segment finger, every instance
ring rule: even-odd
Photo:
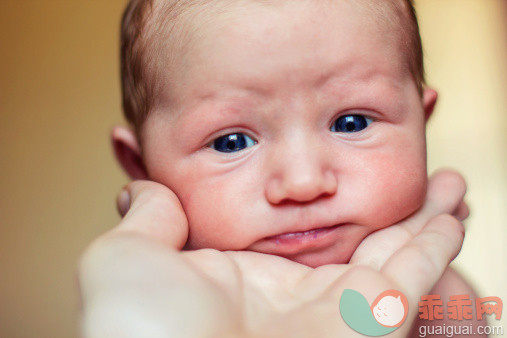
[[[421,209],[401,222],[397,224],[373,233],[364,239],[351,258],[350,263],[354,264],[365,265],[378,269],[398,250],[402,247],[421,231],[422,228],[433,218],[441,214],[451,214],[460,220],[466,219],[468,209],[463,200],[466,190],[466,185],[461,175],[454,171],[446,169],[437,171],[430,179],[428,185],[428,190],[425,202]]]
[[[414,235],[418,233],[426,224],[432,218],[441,214],[453,214],[462,203],[466,192],[466,184],[463,178],[458,172],[448,169],[443,169],[434,173],[430,178],[428,184],[428,189],[426,199],[424,204],[420,210],[401,225],[408,231]]]
[[[186,217],[182,207],[176,195],[169,189],[161,184],[149,181],[134,181],[125,187],[118,197],[118,210],[125,216],[117,228],[113,229],[109,235],[126,231],[146,235],[151,238],[161,241],[165,244],[173,248],[180,249],[184,246],[188,236],[188,225]]]
[[[390,258],[389,258],[381,269],[383,274],[404,287],[404,289],[413,300],[419,299],[420,295],[425,294],[430,291],[433,286],[439,279],[449,264],[458,254],[462,247],[464,236],[464,229],[461,223],[455,218],[449,215],[440,215],[431,220],[418,235],[399,250]]]
[[[451,169],[440,169],[433,174],[430,178],[428,188],[428,195],[427,202],[435,206],[440,208],[442,212],[447,213],[451,212],[463,199],[466,192],[466,183],[461,174]]]
[[[126,214],[130,208],[130,204],[131,202],[130,198],[130,194],[126,189],[126,187],[121,190],[121,191],[118,195],[116,201],[117,205],[117,209],[121,217],[123,218]]]
[[[467,218],[468,218],[469,214],[470,213],[469,208],[466,202],[462,201],[455,211],[454,210],[453,216],[457,218],[458,220],[463,221]]]
[[[377,270],[379,270],[390,257],[400,248],[413,238],[413,235],[398,225],[394,225],[385,229],[380,230],[371,234],[363,240],[350,259],[350,264],[359,265],[364,265],[369,266]]]

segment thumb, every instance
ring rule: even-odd
[[[119,211],[124,217],[119,226],[111,231],[110,235],[116,234],[120,232],[134,232],[162,242],[166,245],[179,250],[185,245],[188,235],[188,222],[182,206],[177,197],[170,189],[163,185],[155,182],[139,180],[140,181],[134,181],[127,185],[118,196],[117,202]]]

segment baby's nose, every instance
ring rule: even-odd
[[[295,151],[288,151],[283,154],[274,155],[268,165],[270,174],[266,187],[265,193],[268,201],[273,204],[278,204],[291,201],[300,203],[309,202],[318,198],[332,195],[336,192],[338,183],[334,172],[329,160],[324,152],[316,147],[311,147],[307,144],[300,147]]]
[[[321,197],[333,195],[335,193],[337,184],[334,176],[330,173],[322,173],[324,174],[310,175],[304,175],[296,177],[285,177],[282,179],[272,181],[266,190],[266,196],[270,203],[277,204],[290,201],[302,203],[311,201]]]

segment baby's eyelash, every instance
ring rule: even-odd
[[[231,133],[217,138],[210,143],[209,147],[219,152],[226,153],[238,152],[246,148],[257,144],[257,142],[249,136],[243,133]]]
[[[241,151],[249,147],[255,146],[258,142],[244,132],[234,132],[215,138],[206,146],[220,153],[233,153]],[[330,128],[331,132],[346,133],[352,133],[359,132],[369,126],[373,121],[372,119],[360,114],[351,114],[347,115],[342,115],[336,119]]]
[[[337,118],[334,122],[330,128],[332,132],[351,133],[358,132],[368,127],[373,121],[372,119],[363,115],[359,114],[351,114],[349,115],[344,115]]]

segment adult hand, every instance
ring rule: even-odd
[[[469,210],[467,205],[464,201],[464,197],[466,192],[466,184],[462,177],[457,172],[449,170],[439,170],[429,179],[428,190],[425,205],[414,214],[397,224],[373,233],[364,239],[351,258],[350,263],[370,266],[379,269],[385,262],[390,257],[403,246],[419,234],[429,220],[439,215],[451,215],[461,222],[467,218],[469,214]]]
[[[352,288],[364,295],[370,303],[381,292],[388,289],[396,289],[408,296],[409,314],[404,324],[388,336],[405,338],[417,313],[417,302],[438,280],[445,269],[461,248],[464,233],[462,225],[452,214],[464,217],[467,208],[462,204],[464,189],[460,176],[451,172],[444,172],[434,176],[430,181],[426,203],[420,211],[396,225],[397,236],[381,235],[387,228],[369,236],[354,255],[352,264],[323,266],[313,269],[280,257],[252,252],[222,252],[210,249],[191,251],[181,251],[188,234],[187,222],[182,208],[174,194],[164,186],[148,181],[132,182],[119,197],[120,211],[128,211],[118,227],[94,241],[83,255],[80,265],[79,276],[82,301],[82,331],[85,337],[262,337],[298,336],[347,337],[360,336],[346,325],[339,312],[339,300],[344,289]],[[385,248],[387,253],[377,257]]]

